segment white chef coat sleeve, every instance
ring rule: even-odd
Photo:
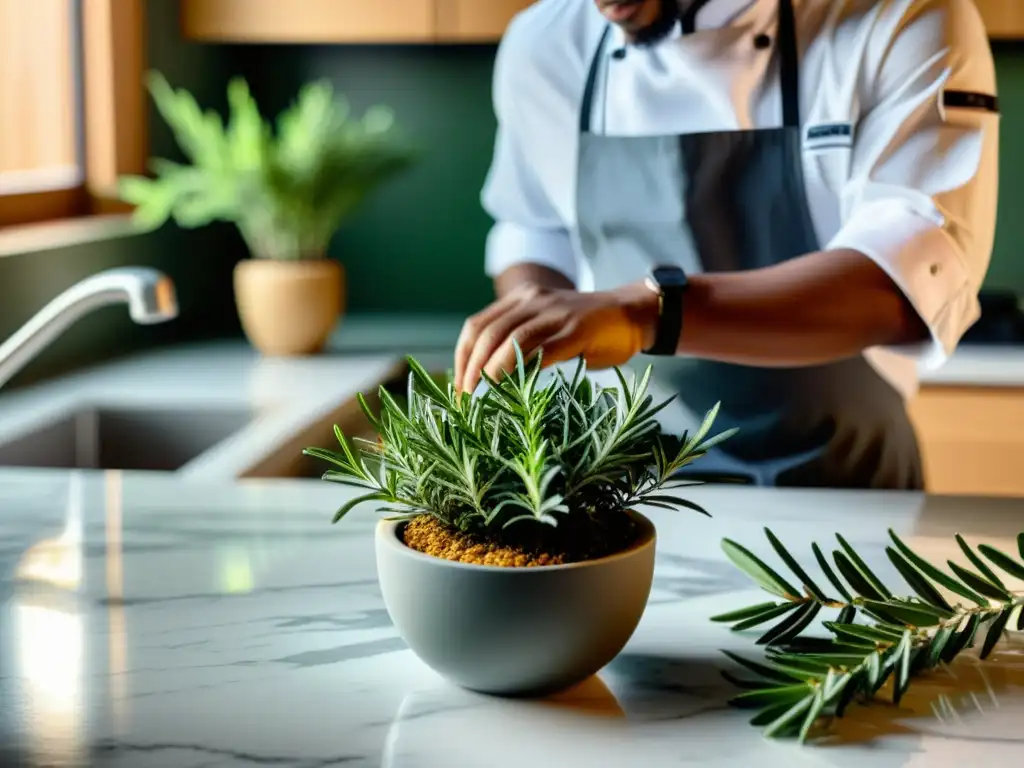
[[[983,22],[971,0],[928,0],[900,5],[911,8],[889,28],[892,32],[869,40],[864,75],[868,106],[856,130],[848,180],[841,193],[842,225],[828,247],[855,249],[878,263],[901,289],[929,328],[931,337],[927,343],[890,348],[892,352],[915,359],[922,368],[937,368],[952,354],[964,333],[980,316],[978,294],[989,265],[993,245],[997,202],[999,114],[994,109],[996,86],[993,59]]]
[[[534,89],[545,89],[544,78],[526,76],[537,63],[529,61],[531,40],[517,36],[520,20],[516,18],[508,28],[498,49],[493,75],[493,104],[497,125],[493,156],[481,196],[482,205],[494,221],[485,245],[485,271],[492,279],[514,265],[526,263],[538,264],[558,271],[576,284],[578,277],[575,253],[570,234],[537,174],[538,158],[530,156],[530,121],[538,118],[535,112],[538,98],[515,93],[519,83]]]

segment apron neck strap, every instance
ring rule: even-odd
[[[780,85],[784,127],[800,127],[799,88],[799,60],[793,0],[778,0],[778,15],[777,48],[780,54]],[[581,133],[590,133],[591,129],[599,66],[603,59],[602,55],[609,39],[611,28],[610,24],[605,27],[589,67],[580,110],[579,127]],[[695,13],[707,0],[698,0],[688,11],[684,21],[688,21],[688,28],[684,24],[684,32],[692,32]]]

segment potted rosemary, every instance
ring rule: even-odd
[[[147,82],[157,109],[171,129],[190,166],[156,158],[151,165],[154,177],[128,176],[120,180],[121,199],[135,205],[134,220],[143,230],[158,228],[171,218],[180,227],[195,228],[220,220],[235,224],[253,257],[237,264],[234,275],[235,296],[242,326],[250,342],[266,355],[310,354],[320,351],[345,308],[344,269],[327,255],[328,244],[342,225],[376,188],[411,165],[416,153],[397,135],[391,109],[376,105],[357,120],[343,97],[336,97],[328,80],[304,85],[294,103],[280,114],[275,127],[264,120],[245,80],[236,77],[228,85],[229,119],[226,126],[215,112],[202,110],[189,92],[172,88],[161,74],[153,73]]]
[[[476,397],[440,386],[415,359],[408,359],[411,370],[405,409],[382,387],[379,416],[360,400],[379,437],[356,447],[335,427],[340,452],[310,447],[303,452],[331,464],[322,479],[361,489],[335,515],[336,522],[360,504],[375,502],[391,515],[378,522],[376,534],[378,577],[387,609],[408,646],[435,671],[463,687],[494,694],[524,695],[549,693],[581,682],[611,661],[631,637],[645,608],[652,584],[656,538],[653,524],[635,509],[639,505],[706,512],[694,503],[669,491],[695,483],[675,475],[733,432],[708,437],[718,408],[712,409],[692,437],[663,435],[655,416],[668,402],[655,404],[647,391],[651,370],[631,382],[618,370],[619,388],[602,388],[587,379],[582,361],[570,379],[560,369],[542,379],[540,358],[527,365],[517,348],[517,369]]]

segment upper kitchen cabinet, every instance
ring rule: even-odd
[[[386,4],[372,0],[180,0],[182,32],[187,39],[210,42],[241,43],[423,43],[433,42],[436,26],[436,0],[387,0]]]
[[[437,8],[437,42],[460,42],[469,43],[498,41],[514,16],[532,4],[533,0],[436,0]]]
[[[370,0],[180,0],[182,32],[185,38],[200,41],[226,43],[476,43],[497,42],[515,14],[532,4],[533,0],[390,0],[386,2]]]
[[[974,0],[983,18],[990,37],[994,39],[1024,39],[1024,0]]]

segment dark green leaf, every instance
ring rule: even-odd
[[[727,557],[741,570],[762,586],[765,590],[782,597],[799,597],[800,593],[772,569],[741,545],[729,539],[723,539],[722,547]]]
[[[968,619],[963,629],[956,632],[953,637],[947,644],[946,648],[943,653],[943,661],[948,664],[961,652],[971,644],[978,627],[980,619],[978,614],[973,614]]]
[[[742,708],[760,708],[766,706],[770,706],[784,702],[792,702],[803,698],[809,694],[810,688],[807,684],[796,684],[752,691],[746,691],[735,696],[731,701],[735,706]]]
[[[853,624],[856,617],[857,609],[852,605],[848,605],[843,607],[836,620],[836,624]]]
[[[902,635],[898,635],[894,638],[892,632],[882,630],[872,627],[860,625],[843,625],[838,623],[826,623],[827,628],[839,637],[864,641],[873,644],[892,644],[899,641]]]
[[[1019,564],[1009,556],[997,549],[985,544],[978,545],[978,551],[998,567],[1015,577],[1019,579],[1024,579],[1024,565]]]
[[[931,639],[929,643],[928,658],[928,666],[936,666],[942,658],[942,654],[950,640],[953,636],[954,628],[948,625],[939,629]]]
[[[953,612],[947,601],[940,594],[903,555],[891,547],[886,547],[886,553],[892,563],[914,591],[927,603],[942,610],[946,616],[952,616]]]
[[[771,530],[766,527],[764,531],[768,539],[775,551],[812,596],[821,601],[826,601],[829,599],[787,550]]]
[[[710,621],[727,623],[741,620],[751,618],[764,612],[765,610],[777,607],[780,604],[773,602],[766,602],[710,617]],[[788,606],[792,605],[787,603]]]
[[[762,710],[750,720],[750,724],[758,727],[768,725],[786,713],[793,705],[787,701],[781,703],[769,706]]]
[[[781,670],[746,659],[728,651],[722,651],[726,656],[734,662],[752,672],[770,680],[774,680],[783,684],[791,684],[794,680],[799,681],[803,681],[805,676],[799,673]]]
[[[971,572],[950,560],[947,563],[951,570],[969,587],[986,596],[999,601],[1007,601],[1012,600],[1012,596],[1002,588]]]
[[[799,740],[802,744],[806,741],[811,729],[817,721],[826,702],[825,695],[826,687],[830,681],[826,677],[826,682],[815,692],[812,703],[804,717],[803,723],[799,732]],[[829,675],[834,674],[830,671]]]
[[[334,524],[338,522],[349,512],[355,507],[362,503],[370,501],[389,501],[389,496],[384,493],[376,492],[356,497],[345,503],[336,513],[333,519]]]
[[[665,495],[643,496],[640,501],[645,504],[652,504],[652,503],[664,505],[671,509],[675,507],[683,507],[699,513],[711,518],[711,515],[705,509],[696,503],[684,498],[680,497]]]
[[[985,598],[961,584],[915,553],[897,536],[893,530],[889,529],[890,537],[900,552],[917,568],[927,577],[953,592],[979,605],[985,606],[989,603]]]
[[[1005,589],[1005,587],[999,578],[971,548],[959,533],[954,536],[961,549],[972,564],[991,582]]]
[[[878,652],[874,652],[865,657],[865,671],[867,686],[873,692],[877,690],[880,684],[882,672],[881,657]]]
[[[837,717],[843,717],[846,709],[860,689],[857,679],[853,678],[844,686],[836,700],[834,707],[834,712]]]
[[[856,593],[864,597],[880,601],[885,601],[884,595],[874,588],[870,581],[864,578],[849,558],[843,552],[836,550],[833,555],[836,566]]]
[[[809,695],[797,702],[788,710],[765,728],[764,735],[768,738],[789,732],[804,712],[812,706],[814,699],[813,695]]]
[[[1017,539],[1018,553],[1023,562],[1024,560],[1024,532],[1018,534]]]
[[[1002,635],[1008,621],[1011,615],[1012,611],[1008,609],[1004,609],[992,622],[988,630],[981,650],[979,654],[980,659],[984,660],[991,654]]]
[[[903,603],[864,600],[864,607],[878,613],[894,617],[899,621],[913,627],[932,627],[939,623],[943,615],[930,607],[922,604],[914,605]]]
[[[798,602],[790,603],[778,603],[774,608],[766,609],[761,613],[739,622],[730,629],[735,632],[741,632],[760,625],[772,619],[776,618],[792,611],[795,611],[803,604]]]
[[[836,534],[837,539],[852,563],[860,574],[874,587],[875,591],[881,594],[886,600],[893,596],[882,582],[859,556],[850,544],[840,535]]]
[[[804,677],[824,675],[830,665],[810,659],[801,652],[793,652],[789,651],[790,646],[771,646],[766,649],[766,657],[771,665],[782,665],[796,672],[800,672]]]
[[[847,602],[851,602],[853,598],[849,593],[828,562],[817,543],[812,543],[812,550],[820,566],[828,579],[840,594]]]
[[[897,661],[896,665],[893,700],[895,704],[899,703],[909,684],[911,660],[911,654],[913,649],[911,632],[908,630],[904,635],[902,640],[896,651]]]
[[[777,643],[784,643],[790,638],[795,637],[809,625],[821,610],[821,604],[813,602],[808,602],[757,640],[757,644],[766,645]]]
[[[725,680],[736,687],[746,690],[761,690],[770,688],[778,685],[778,682],[773,680],[750,680],[737,677],[727,670],[722,670],[720,673]]]

